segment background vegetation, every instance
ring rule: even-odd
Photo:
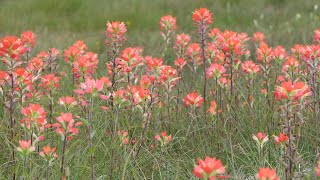
[[[270,45],[283,45],[288,48],[296,43],[311,43],[313,31],[319,26],[320,14],[320,3],[315,0],[151,0],[69,0],[65,1],[57,0],[2,0],[0,3],[0,35],[19,35],[22,31],[29,30],[34,31],[38,37],[38,48],[45,49],[52,47],[65,48],[75,42],[76,40],[81,39],[95,52],[101,52],[105,50],[104,37],[105,25],[107,21],[113,21],[117,20],[126,22],[128,29],[129,45],[138,45],[144,47],[146,54],[153,53],[161,53],[159,47],[162,42],[159,33],[159,21],[161,16],[168,14],[177,17],[178,31],[183,31],[186,33],[193,33],[194,29],[192,25],[191,13],[195,8],[202,7],[206,7],[214,13],[214,27],[252,34],[257,31],[265,32]]]

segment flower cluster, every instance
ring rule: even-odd
[[[299,100],[300,99],[311,95],[310,88],[310,87],[303,82],[295,82],[287,81],[282,83],[281,82],[281,86],[277,86],[275,91],[274,94],[276,99],[278,100],[287,99],[291,100],[291,99],[295,100]]]
[[[161,135],[157,134],[155,135],[155,139],[161,143],[161,146],[163,146],[167,144],[172,140],[172,136],[171,135],[167,135],[167,134],[166,132],[162,132]]]
[[[214,158],[216,157],[210,158],[211,157],[207,157],[203,160],[199,158],[198,161],[198,165],[195,165],[193,172],[193,174],[197,177],[201,179],[208,179],[212,180],[219,179],[227,178],[229,176],[221,175],[225,173],[225,168],[222,163],[221,160]]]
[[[83,123],[81,122],[75,122],[75,119],[74,121],[72,113],[61,113],[61,115],[56,118],[57,123],[52,124],[52,126],[56,128],[56,133],[60,135],[61,135],[62,139],[67,138],[68,140],[72,140],[72,136],[79,134],[77,133],[79,132],[77,127],[81,125]]]

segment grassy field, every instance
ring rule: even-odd
[[[170,14],[177,18],[178,34],[183,32],[193,35],[193,42],[197,41],[191,15],[196,8],[205,7],[214,13],[214,22],[212,27],[246,33],[250,36],[255,32],[260,31],[266,34],[266,40],[271,46],[282,45],[289,51],[294,44],[311,44],[314,30],[320,27],[320,2],[315,0],[139,0],[0,0],[0,37],[11,35],[19,36],[23,31],[32,30],[37,36],[37,44],[34,53],[54,47],[58,48],[61,52],[77,40],[82,40],[88,45],[89,50],[99,54],[100,60],[98,75],[106,75],[105,57],[106,53],[105,37],[106,21],[125,21],[128,30],[126,46],[140,46],[144,48],[144,55],[160,56],[163,50],[163,41],[159,32],[159,20],[164,15]],[[215,124],[210,121],[206,122],[203,114],[195,114],[196,124],[191,134],[190,115],[189,109],[183,109],[179,114],[172,113],[172,121],[167,122],[168,112],[162,108],[153,111],[150,129],[146,132],[149,142],[153,142],[154,133],[165,130],[171,133],[175,139],[169,145],[154,150],[144,146],[138,159],[133,160],[129,150],[126,146],[110,144],[110,136],[106,136],[105,130],[110,130],[116,115],[111,111],[101,111],[99,107],[106,103],[97,99],[94,110],[94,135],[96,179],[109,179],[110,172],[111,146],[117,146],[116,157],[117,162],[113,169],[114,179],[195,179],[192,170],[198,156],[204,159],[205,155],[215,156],[223,160],[231,179],[253,179],[261,165],[257,148],[252,138],[252,134],[262,131],[269,133],[272,142],[271,135],[283,131],[278,123],[274,123],[270,129],[270,121],[280,123],[280,114],[267,109],[264,95],[259,94],[260,90],[259,83],[263,78],[259,76],[254,90],[257,95],[254,108],[248,108],[245,101],[234,112],[229,106],[225,107],[229,114],[222,113],[221,117],[225,118],[225,124]],[[86,128],[82,127],[79,138],[75,137],[68,145],[68,149],[66,153],[67,171],[71,179],[87,179],[90,175],[90,168],[89,155],[94,151],[87,146],[86,137]],[[297,172],[312,174],[305,178],[313,179],[314,175],[313,171],[316,164],[315,155],[313,150],[315,135],[312,123],[307,123],[303,128],[302,142],[299,151],[302,158],[300,164],[304,167]],[[119,126],[127,130],[138,138],[141,134],[142,114],[128,107],[121,109],[119,117]],[[264,165],[270,167],[277,167],[279,176],[284,177],[283,165],[278,160],[282,155],[274,144],[270,142],[265,148],[266,155]],[[34,160],[28,164],[29,176],[34,177],[45,177],[45,166],[34,154]],[[7,173],[12,171],[9,156],[0,156],[0,179],[7,179],[12,175]],[[0,140],[8,143],[0,145],[0,154],[2,149],[11,146],[7,137],[7,114],[3,113],[0,117],[4,119],[0,125]],[[71,75],[62,79],[61,91],[54,97],[57,102],[58,97],[70,95],[75,87],[71,86]],[[241,99],[246,99],[246,78],[240,77],[236,85]],[[59,160],[51,169],[50,179],[57,179],[61,178]],[[44,98],[37,101],[47,108],[48,100]],[[194,86],[201,92],[202,84],[200,79]],[[70,72],[70,67],[65,64],[61,67],[63,71]],[[23,163],[19,162],[15,168],[21,173]],[[62,142],[54,142],[60,154]],[[307,122],[312,116],[312,112],[305,112]],[[9,147],[2,154],[10,154]],[[51,131],[50,137],[56,137],[55,133]],[[20,111],[16,110],[19,119],[21,116]],[[173,60],[173,56],[168,56],[168,60]],[[11,141],[18,142],[19,137]],[[211,81],[210,88],[215,86]],[[182,92],[182,96],[190,92]],[[191,74],[185,73],[187,78]],[[132,121],[128,120],[129,114]],[[185,84],[191,85],[191,81]]]
[[[105,50],[104,37],[105,25],[107,21],[125,21],[128,27],[129,46],[143,46],[147,54],[152,53],[159,53],[160,40],[159,29],[159,20],[161,16],[168,14],[177,17],[178,32],[193,33],[191,13],[195,8],[202,7],[206,7],[214,13],[214,27],[222,29],[229,29],[240,32],[245,32],[251,35],[256,31],[260,31],[266,34],[268,41],[271,45],[282,45],[289,47],[296,43],[310,43],[313,31],[319,26],[320,16],[319,3],[315,0],[297,0],[293,1],[287,0],[221,0],[214,1],[210,0],[119,0],[107,0],[103,1],[97,0],[70,0],[66,1],[54,0],[24,0],[20,1],[14,0],[2,0],[0,3],[0,36],[11,34],[16,35],[26,30],[32,30],[38,35],[38,48],[44,49],[52,47],[56,47],[60,49],[65,48],[74,42],[79,39],[84,40],[88,45],[90,49],[96,52],[101,52]]]

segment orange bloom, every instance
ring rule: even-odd
[[[286,142],[286,140],[287,142],[289,138],[288,137],[288,136],[281,132],[280,131],[280,135],[279,136],[275,136],[274,134],[274,138],[275,144],[281,144]]]
[[[34,33],[31,31],[25,31],[27,32],[23,32],[21,35],[21,39],[22,43],[23,44],[28,48],[32,48],[34,47],[36,42],[35,41],[36,37]]]
[[[204,100],[203,99],[201,96],[199,96],[197,92],[193,92],[191,93],[190,93],[186,96],[184,97],[184,101],[183,101],[185,106],[200,107],[201,107],[202,104]]]
[[[175,48],[177,49],[181,48],[181,49],[186,47],[188,44],[190,40],[190,36],[187,34],[181,33],[183,34],[178,34],[176,37],[175,46],[176,44]]]
[[[199,23],[203,25],[212,24],[213,18],[212,19],[213,14],[211,13],[210,12],[207,8],[199,8],[201,9],[197,9],[193,12],[192,17],[193,20],[195,24],[199,24]]]
[[[0,57],[8,57],[17,60],[19,60],[21,55],[22,55],[26,52],[26,48],[24,47],[22,42],[21,41],[21,40],[16,37],[12,36],[7,36],[1,39],[0,40]]]
[[[42,157],[47,158],[45,159],[50,160],[52,158],[57,158],[58,156],[55,152],[56,148],[52,148],[48,145],[49,146],[45,146],[41,149],[43,150],[39,152],[39,155]]]
[[[84,54],[77,56],[74,61],[72,66],[73,66],[72,70],[75,76],[75,77],[84,76],[85,78],[92,77],[92,76],[95,72],[98,64],[98,55],[92,52],[88,52]]]
[[[243,62],[241,65],[242,68],[245,73],[250,74],[256,74],[260,72],[260,69],[258,65],[254,63],[252,63],[254,62],[250,60],[250,61]]]
[[[273,50],[273,55],[276,60],[281,61],[287,57],[287,54],[285,50],[282,46],[276,46]]]
[[[268,141],[269,139],[268,140],[268,135],[266,135],[266,133],[259,132],[255,135],[253,135],[253,139],[258,142],[260,143],[264,143]]]
[[[266,43],[262,42],[261,41],[259,48],[258,47],[256,51],[257,55],[257,60],[262,61],[266,62],[264,63],[269,63],[270,61],[274,59],[272,47],[271,49]]]
[[[155,140],[159,141],[161,144],[161,146],[163,146],[167,144],[172,140],[172,136],[171,135],[167,135],[167,134],[166,132],[162,132],[161,135],[157,134],[155,136]]]
[[[21,113],[23,115],[23,119],[21,121],[21,125],[27,127],[25,128],[29,129],[32,127],[36,127],[41,129],[38,130],[44,130],[44,126],[45,126],[47,122],[46,119],[46,113],[44,109],[38,104],[29,104],[29,106],[27,107],[22,108]]]
[[[86,95],[84,94],[94,95],[92,96],[97,95],[97,92],[102,91],[106,81],[105,80],[104,78],[97,79],[97,80],[89,78],[87,78],[84,83],[81,83],[80,85],[80,89],[78,89],[74,90],[74,92],[80,95]]]
[[[297,100],[303,97],[309,96],[311,95],[310,88],[309,86],[302,82],[297,82],[293,83],[291,82],[292,81],[282,82],[281,86],[277,86],[275,91],[274,93],[276,100],[286,99],[290,99]]]
[[[236,55],[243,55],[247,53],[246,51],[245,44],[244,42],[248,40],[247,35],[245,34],[239,34],[239,33],[227,30],[223,31],[225,32],[220,32],[217,36],[217,45],[223,52],[228,54],[229,57],[231,53],[234,53]]]
[[[257,32],[253,34],[252,40],[255,42],[264,42],[265,40],[265,35],[261,32]]]
[[[28,155],[34,151],[35,151],[35,147],[31,144],[31,140],[26,141],[24,140],[19,140],[19,142],[20,146],[17,149],[17,150],[22,156],[26,158]]]
[[[187,64],[184,59],[180,58],[179,58],[174,61],[174,65],[178,67],[182,70],[185,65]]]
[[[147,62],[148,69],[149,71],[156,70],[163,65],[163,61],[162,58],[154,58],[150,56],[146,56],[145,58],[146,64]]]
[[[105,33],[107,38],[109,38],[106,40],[106,44],[115,43],[117,43],[122,42],[126,40],[125,34],[127,30],[124,22],[120,22],[116,21],[117,22],[109,22],[105,25],[107,26],[106,33]]]
[[[58,104],[65,107],[67,109],[71,108],[77,105],[77,102],[74,97],[65,96],[67,97],[63,97],[59,98]]]
[[[225,67],[217,63],[212,63],[209,68],[206,69],[206,72],[207,78],[213,78],[211,77],[219,78],[222,74],[226,72],[226,69],[224,68]]]
[[[195,165],[193,172],[194,175],[199,178],[204,179],[208,179],[212,180],[226,178],[228,177],[219,175],[225,173],[225,168],[222,163],[221,160],[214,158],[216,157],[210,158],[211,157],[206,157],[205,160],[198,159],[198,165]]]
[[[72,113],[61,113],[61,115],[57,117],[56,118],[57,123],[52,124],[52,126],[56,128],[56,133],[62,136],[62,138],[67,137],[69,141],[70,140],[71,140],[73,135],[77,135],[78,133],[78,128],[75,128],[83,123],[79,122],[75,122],[75,119],[74,121]]]
[[[58,77],[53,74],[48,74],[44,76],[41,80],[41,84],[38,86],[45,88],[43,89],[49,90],[58,89],[60,86],[59,81],[60,83],[60,77]]]
[[[216,112],[217,105],[215,101],[212,101],[209,109],[208,110],[209,113],[213,115],[216,115],[217,111]]]
[[[159,80],[161,84],[165,86],[168,90],[172,90],[170,89],[175,86],[179,79],[179,77],[177,75],[177,70],[170,66],[167,66],[165,65],[160,67],[160,75]]]
[[[282,66],[282,70],[284,71],[288,71],[288,69],[294,70],[295,69],[298,67],[299,67],[299,62],[294,58],[289,58]]]
[[[160,29],[162,30],[166,30],[171,32],[172,31],[175,29],[176,29],[176,18],[175,18],[170,15],[166,15],[166,16],[161,17],[160,22]]]
[[[128,73],[132,71],[132,69],[133,69],[138,66],[142,63],[142,58],[141,53],[140,55],[142,49],[138,47],[134,48],[129,47],[129,48],[124,49],[121,53],[119,58],[116,59],[116,65],[119,70],[124,73]]]
[[[260,168],[260,169],[257,175],[256,175],[258,179],[259,180],[280,180],[280,179],[276,174],[276,169],[264,168]]]
[[[217,38],[218,34],[219,36],[220,30],[217,28],[212,28],[208,33],[209,37],[213,38]]]
[[[34,58],[33,58],[28,62],[27,69],[33,71],[37,71],[41,69],[41,67],[42,69],[44,65],[44,61],[41,59],[36,57]]]

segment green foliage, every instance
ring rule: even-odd
[[[45,49],[51,47],[64,48],[68,46],[78,39],[84,40],[93,51],[101,51],[103,44],[103,33],[105,29],[105,25],[107,21],[123,21],[127,24],[128,28],[129,45],[140,46],[144,46],[147,53],[156,53],[160,54],[159,49],[160,44],[158,26],[160,17],[167,14],[171,14],[177,17],[178,30],[184,31],[187,33],[193,33],[192,25],[191,13],[195,8],[202,7],[206,7],[214,13],[214,18],[220,21],[214,21],[214,27],[248,33],[250,36],[253,32],[262,31],[267,35],[268,42],[274,45],[281,44],[288,48],[296,43],[310,43],[313,30],[319,26],[320,10],[315,8],[316,2],[312,0],[297,0],[293,2],[285,0],[243,0],[239,1],[231,0],[219,0],[215,1],[209,0],[134,0],[130,1],[126,0],[107,0],[103,1],[99,0],[70,0],[66,1],[54,0],[26,0],[22,1],[10,0],[0,1],[0,35],[14,34],[17,35],[26,30],[31,30],[35,32],[39,38],[38,48]]]

